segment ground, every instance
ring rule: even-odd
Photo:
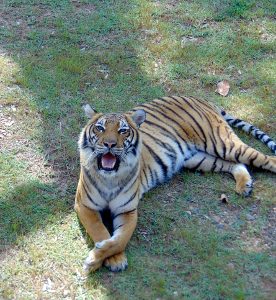
[[[274,55],[276,36],[274,1],[219,0],[213,1],[91,1],[45,0],[37,2],[32,0],[7,0],[0,3],[0,223],[1,252],[0,297],[4,299],[267,299],[275,299],[275,192],[276,178],[274,174],[252,170],[255,187],[253,195],[249,200],[236,195],[232,178],[224,174],[205,174],[183,171],[167,183],[146,194],[139,206],[139,220],[137,228],[127,248],[129,267],[127,271],[114,274],[103,268],[85,278],[82,273],[82,262],[93,245],[86,235],[73,210],[74,197],[79,171],[77,144],[78,135],[86,120],[80,106],[87,102],[100,111],[125,111],[136,105],[159,96],[180,94],[200,97],[223,107],[231,114],[255,124],[276,139],[275,109],[275,62]],[[224,98],[215,92],[217,83],[222,80],[230,81],[230,94]],[[269,150],[255,139],[237,131],[238,135],[249,144],[269,155]],[[220,200],[222,193],[228,197],[227,203]]]

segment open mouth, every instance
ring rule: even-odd
[[[105,154],[98,157],[98,165],[99,169],[105,170],[106,171],[110,171],[117,170],[119,166],[119,160],[116,156],[109,152]]]

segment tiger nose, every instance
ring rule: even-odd
[[[104,146],[108,147],[106,148],[111,148],[115,147],[117,143],[114,141],[105,141],[104,144]]]

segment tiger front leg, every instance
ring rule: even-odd
[[[95,270],[104,263],[111,271],[120,271],[124,270],[127,266],[127,260],[124,251],[136,227],[137,221],[137,209],[128,212],[119,214],[113,219],[114,231],[112,237],[95,243],[95,247],[90,252],[88,256],[85,261],[84,267],[86,271],[93,271]]]
[[[107,229],[102,222],[102,220],[99,212],[91,209],[82,204],[79,197],[76,197],[75,207],[75,211],[76,211],[80,221],[85,228],[88,234],[92,240],[96,243],[110,238],[110,235]],[[93,258],[89,256],[89,259],[87,258],[84,263],[84,270],[86,271],[95,270],[101,267],[102,263],[102,261],[93,259]]]

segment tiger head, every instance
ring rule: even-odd
[[[116,174],[119,171],[127,171],[127,168],[132,167],[136,164],[139,158],[141,143],[138,127],[145,121],[146,115],[145,110],[138,110],[131,114],[110,113],[106,114],[98,113],[91,108],[88,104],[83,106],[86,116],[90,119],[80,135],[79,145],[81,160],[81,164],[89,169],[94,168],[103,175],[108,176],[112,174]]]

